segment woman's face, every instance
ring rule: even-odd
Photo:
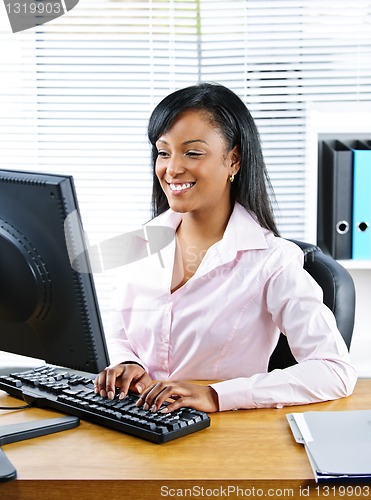
[[[206,211],[230,207],[230,182],[229,178],[232,173],[236,174],[239,168],[239,156],[235,148],[228,152],[226,142],[221,132],[211,121],[205,112],[192,110],[180,114],[170,129],[157,140],[156,145],[158,153],[155,168],[157,177],[168,200],[169,205],[174,211],[184,213]]]

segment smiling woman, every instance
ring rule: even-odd
[[[222,179],[224,188],[230,193],[229,208],[231,202],[237,201],[257,216],[260,224],[278,235],[278,231],[273,216],[269,195],[270,183],[263,157],[259,135],[254,121],[248,109],[238,96],[229,89],[221,85],[203,83],[174,92],[161,101],[154,110],[149,121],[148,134],[152,147],[152,160],[154,172],[153,185],[153,214],[156,216],[168,209],[170,204],[159,175],[162,156],[167,159],[166,168],[168,172],[167,179],[175,173],[180,178],[178,170],[184,168],[184,159],[189,159],[187,165],[198,165],[197,170],[202,180],[202,175],[208,175],[207,185],[216,183]],[[212,197],[218,199],[217,193],[209,188]],[[242,165],[244,171],[233,180]],[[167,145],[167,148],[158,149],[160,145]],[[213,165],[219,167],[213,170],[209,166]],[[185,158],[179,163],[179,155]],[[228,178],[235,182],[226,182]],[[191,170],[189,175],[195,175]]]
[[[230,152],[222,133],[213,124],[212,118],[207,116],[203,111],[192,110],[184,112],[176,119],[171,128],[156,141],[158,152],[155,169],[156,174],[162,189],[166,196],[169,206],[175,211],[188,213],[185,217],[201,217],[209,225],[211,218],[226,221],[229,217],[231,209],[230,192],[231,188],[230,177],[238,172],[239,166],[239,153],[234,147]],[[222,231],[226,228],[223,224]]]
[[[153,160],[153,195],[154,219],[149,223],[173,228],[175,237],[162,252],[163,259],[146,259],[125,269],[125,275],[118,276],[116,310],[108,340],[112,365],[99,374],[95,383],[96,392],[113,399],[117,386],[122,400],[130,389],[142,394],[137,403],[147,411],[168,413],[185,405],[208,412],[241,408],[270,407],[310,403],[346,396],[352,392],[356,379],[346,346],[337,328],[334,316],[322,302],[322,291],[303,267],[303,253],[299,247],[279,237],[272,213],[267,188],[269,184],[257,130],[249,111],[237,95],[222,85],[200,84],[173,93],[160,102],[151,115],[148,128]],[[281,332],[284,332],[298,363],[285,369],[268,372],[268,364]],[[207,386],[187,383],[191,380],[222,380]],[[173,401],[166,407],[161,406],[168,397]]]
[[[328,133],[335,132],[327,115],[328,104],[340,113],[342,122],[358,132],[361,123],[354,111],[358,108],[364,113],[371,96],[369,55],[371,48],[370,26],[371,0],[334,2],[237,0],[230,2],[222,0],[120,0],[92,0],[79,3],[70,13],[42,26],[13,35],[4,6],[0,16],[0,164],[3,168],[69,174],[74,176],[84,224],[92,244],[139,228],[150,216],[151,179],[145,133],[149,114],[157,102],[174,90],[197,82],[201,79],[223,83],[233,89],[247,103],[261,133],[266,162],[279,207],[277,213],[280,232],[284,237],[315,242],[316,228],[314,200],[316,188],[312,158],[317,156],[307,148],[313,133],[308,111],[312,105],[324,105]],[[108,329],[110,306],[111,276],[97,274],[95,278],[103,321]]]

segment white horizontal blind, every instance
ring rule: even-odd
[[[35,41],[32,33],[21,33],[16,36],[7,32],[4,26],[5,19],[3,16],[0,31],[0,168],[29,168],[37,164],[37,99],[36,76]]]
[[[206,80],[216,80],[229,86],[243,97],[254,117],[260,130],[265,158],[275,192],[278,206],[276,212],[281,232],[284,236],[300,239],[308,239],[308,216],[316,202],[315,195],[310,188],[308,179],[307,146],[308,123],[306,109],[311,102],[338,102],[340,107],[343,102],[371,101],[371,1],[327,0],[247,0],[225,2],[216,0],[202,0],[201,5],[202,33],[202,78]]]
[[[82,0],[69,14],[23,34],[4,37],[4,45],[20,51],[16,62],[11,52],[7,68],[9,84],[1,86],[2,104],[10,107],[8,112],[1,111],[0,121],[3,133],[0,157],[1,167],[61,173],[73,175],[85,229],[91,244],[139,227],[151,217],[150,208],[152,180],[146,131],[149,115],[156,103],[171,91],[197,82],[199,78],[198,29],[197,2],[193,0],[137,1]],[[111,281],[110,274],[98,275],[95,279],[104,322],[108,316]],[[17,117],[10,120],[10,114]]]
[[[177,2],[173,1],[113,1],[88,0],[81,2],[66,18],[43,26],[36,38],[38,84],[39,164],[42,168],[55,168],[75,175],[89,235],[100,229],[99,238],[103,239],[111,235],[141,224],[150,217],[151,177],[146,130],[149,114],[156,103],[171,90],[194,82],[198,77],[196,32],[197,26],[197,15],[194,1]]]

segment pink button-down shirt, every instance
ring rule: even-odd
[[[328,400],[348,395],[352,392],[356,378],[345,344],[338,330],[332,313],[322,302],[322,290],[303,268],[303,254],[300,248],[260,227],[242,205],[236,204],[222,239],[209,248],[193,277],[172,294],[171,287],[175,250],[175,238],[156,254],[121,268],[115,293],[113,321],[107,336],[112,365],[126,360],[139,362],[155,380],[222,380],[212,385],[218,395],[220,410],[239,408],[276,407]],[[285,333],[298,364],[283,370],[267,371],[270,356],[276,345],[280,331]],[[175,231],[183,215],[169,210],[148,224],[171,227]]]

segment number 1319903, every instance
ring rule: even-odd
[[[64,14],[62,7],[61,2],[46,2],[38,1],[36,2],[28,2],[20,3],[22,2],[9,3],[5,5],[7,10],[9,14]]]
[[[366,498],[370,497],[371,489],[370,485],[335,485],[331,486],[327,485],[321,486],[316,486],[316,493],[318,497],[326,497],[339,498],[343,497],[348,498]]]

